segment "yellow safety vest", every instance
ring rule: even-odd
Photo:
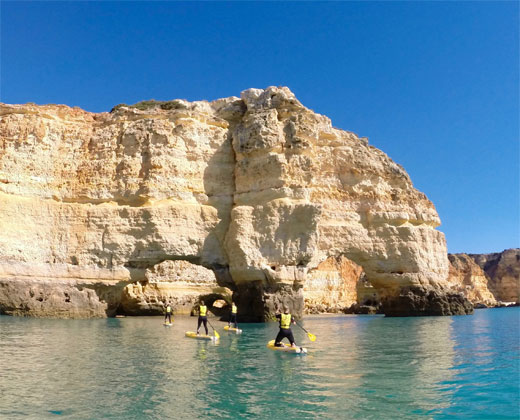
[[[281,314],[280,327],[280,328],[284,329],[288,329],[290,328],[291,320],[291,314]]]
[[[207,306],[203,305],[205,306],[200,305],[199,309],[200,313],[200,316],[206,316],[207,310]]]
[[[234,304],[232,304],[232,314],[236,314],[237,312],[237,306]]]
[[[168,313],[171,313],[171,306],[168,305],[166,309],[167,314]]]

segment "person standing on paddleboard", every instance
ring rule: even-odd
[[[283,347],[283,344],[281,342],[283,338],[287,338],[289,341],[292,347],[296,347],[294,337],[291,328],[291,323],[296,324],[296,323],[289,311],[289,308],[285,305],[283,314],[277,314],[276,317],[280,322],[280,329],[276,337],[275,342],[275,347]]]
[[[207,306],[206,306],[204,301],[201,301],[199,307],[199,313],[197,331],[197,335],[199,335],[199,331],[201,325],[203,322],[206,333],[207,336],[208,334],[207,319]]]
[[[231,323],[234,323],[234,328],[238,329],[237,318],[237,307],[234,302],[232,302],[230,318],[228,322],[228,327],[231,327]]]
[[[166,323],[168,319],[168,323],[172,323],[171,317],[172,313],[172,308],[169,302],[166,306],[165,311],[165,317],[164,322]]]

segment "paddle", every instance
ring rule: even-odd
[[[219,339],[220,337],[220,336],[213,326],[209,321],[209,320],[207,321],[208,323],[211,327],[212,328],[216,339]]]
[[[298,323],[295,320],[296,325],[297,325],[303,330],[306,332],[310,340],[313,342],[316,340],[316,336],[313,334],[309,332],[303,327]]]

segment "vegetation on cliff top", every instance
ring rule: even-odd
[[[111,109],[111,113],[116,111],[123,107],[134,108],[140,110],[146,110],[155,108],[159,108],[164,110],[181,109],[187,108],[183,101],[178,99],[170,101],[159,101],[152,99],[150,100],[141,101],[132,105],[122,103],[115,106]]]

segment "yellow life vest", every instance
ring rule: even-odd
[[[232,314],[236,314],[237,312],[237,307],[233,302],[232,307],[232,311],[231,309]]]
[[[288,329],[290,328],[291,320],[291,314],[281,314],[280,327],[280,328],[284,329]]]
[[[207,310],[207,306],[200,305],[199,310],[200,316],[206,316]]]
[[[171,307],[169,304],[166,309],[167,314],[168,313],[171,313]]]

